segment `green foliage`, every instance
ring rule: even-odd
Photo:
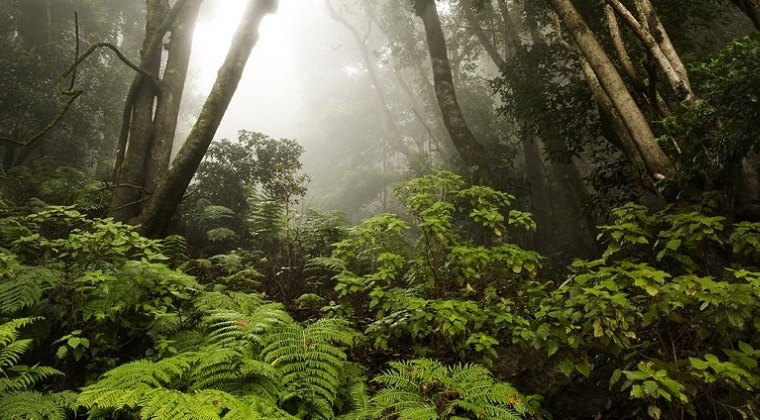
[[[404,362],[390,362],[390,369],[374,377],[373,381],[382,387],[370,400],[369,407],[365,409],[374,418],[423,419],[513,419],[529,418],[536,413],[533,400],[527,399],[509,384],[495,381],[487,369],[477,365],[467,364],[448,367],[428,358]]]
[[[305,194],[308,177],[299,173],[302,165],[299,160],[304,148],[293,140],[286,139],[276,140],[262,134],[241,130],[237,141],[223,140],[212,143],[196,173],[193,193],[183,202],[181,210],[186,232],[193,247],[200,249],[205,248],[207,254],[221,253],[250,242],[257,247],[277,245],[287,225],[287,208]]]
[[[9,315],[38,304],[42,299],[44,290],[58,284],[57,274],[51,270],[41,267],[30,267],[20,264],[15,256],[0,249],[0,309],[3,315]]]
[[[5,197],[18,208],[27,208],[33,211],[34,202],[38,201],[52,205],[77,205],[81,207],[95,210],[100,209],[107,200],[107,196],[102,184],[76,169],[67,167],[55,167],[49,160],[41,159],[36,161],[30,166],[16,166],[5,172],[0,172],[0,196]],[[25,188],[18,188],[21,184]]]
[[[340,302],[325,309],[349,315],[363,328],[376,348],[384,351],[419,356],[447,353],[464,357],[474,351],[487,363],[497,355],[496,349],[500,343],[498,328],[493,322],[497,309],[495,296],[516,290],[522,282],[536,277],[541,261],[539,255],[507,242],[511,230],[535,229],[535,225],[529,214],[508,208],[513,197],[484,186],[466,187],[462,178],[450,172],[440,172],[400,184],[396,187],[397,195],[407,210],[411,223],[394,214],[378,214],[349,229],[347,237],[336,244],[331,259],[315,259],[313,263],[334,274],[335,290]]]
[[[296,404],[298,415],[309,414],[318,418],[333,418],[333,406],[336,401],[342,372],[347,356],[340,346],[351,346],[357,337],[354,331],[350,329],[345,321],[340,319],[323,318],[304,328],[294,323],[288,323],[275,327],[265,339],[265,346],[262,352],[263,360],[276,368],[280,373],[280,384],[282,388],[280,401],[285,404]]]
[[[44,314],[46,319],[37,338],[54,350],[55,358],[51,362],[64,364],[67,374],[73,371],[83,375],[100,373],[104,369],[131,358],[130,350],[138,354],[148,350],[152,341],[174,332],[181,323],[183,310],[189,306],[190,296],[199,286],[194,279],[159,263],[167,260],[162,251],[182,248],[175,240],[168,241],[152,240],[139,236],[133,227],[107,219],[90,219],[71,206],[46,208],[30,215],[7,218],[20,227],[9,241],[9,251],[16,254],[0,253],[0,263],[5,269],[0,272],[0,299],[6,312]],[[122,349],[125,342],[132,342],[127,353]]]
[[[34,418],[65,419],[67,409],[73,405],[66,402],[71,400],[70,393],[50,394],[43,394],[32,391],[33,387],[41,382],[63,373],[50,367],[36,365],[30,366],[18,364],[24,354],[29,351],[32,343],[32,339],[19,339],[19,329],[29,325],[37,319],[33,318],[17,318],[0,325],[0,419],[15,419],[22,415]]]
[[[628,205],[615,211],[617,218],[613,224],[601,228],[609,246],[602,260],[576,262],[573,267],[574,274],[553,292],[541,287],[523,290],[530,303],[522,314],[508,319],[518,340],[547,351],[559,370],[571,377],[575,372],[597,380],[609,375],[610,386],[646,402],[648,412],[653,418],[670,417],[680,410],[699,416],[712,412],[721,405],[720,413],[750,416],[758,410],[757,389],[760,373],[754,339],[760,325],[753,321],[758,316],[759,274],[747,268],[738,268],[725,258],[732,248],[752,257],[751,235],[744,239],[735,231],[752,233],[758,227],[747,223],[731,227],[724,218],[703,213],[697,209],[665,210],[649,215],[644,207]],[[725,354],[729,360],[721,360],[714,354]]]

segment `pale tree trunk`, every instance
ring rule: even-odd
[[[148,157],[155,133],[153,118],[154,103],[158,94],[158,86],[146,80],[142,74],[136,74],[130,94],[134,95],[130,105],[131,109],[125,120],[122,128],[127,137],[124,147],[123,163],[117,161],[117,170],[111,205],[111,215],[118,220],[127,221],[139,213],[141,200],[145,195],[144,185],[145,177],[144,164]],[[145,39],[141,53],[140,67],[152,76],[153,80],[159,80],[159,74],[163,47],[154,46],[155,39],[163,37],[162,24],[168,15],[168,0],[149,0],[147,4]]]
[[[675,49],[664,27],[649,0],[635,0],[640,17],[639,21],[619,0],[605,0],[624,21],[655,59],[668,80],[672,90],[680,100],[692,100],[694,96],[686,68]]]
[[[655,180],[660,180],[671,173],[672,165],[671,161],[656,141],[652,128],[632,97],[619,73],[570,0],[547,0],[551,5],[568,30],[580,52],[587,62],[626,128],[635,146],[637,153],[643,161],[650,176]],[[635,155],[629,155],[630,160],[636,160]]]
[[[405,79],[398,65],[394,65],[393,71],[395,80],[412,104],[412,110],[416,118],[425,129],[428,134],[429,139],[435,147],[428,147],[426,151],[431,152],[435,149],[440,154],[445,154],[448,150],[443,141],[450,141],[441,117],[439,112],[433,112],[431,117],[435,120],[430,122],[427,118],[428,113],[424,106],[419,99],[420,95],[416,94],[411,86]],[[417,146],[422,150],[426,150],[423,144]]]
[[[250,0],[234,37],[226,58],[218,73],[217,78],[196,122],[183,145],[148,201],[141,215],[134,221],[141,224],[141,232],[148,236],[157,236],[165,233],[170,220],[181,200],[216,132],[236,90],[251,52],[258,40],[258,30],[261,22],[265,15],[275,12],[278,6],[278,0]]]
[[[440,19],[434,0],[415,0],[414,5],[415,14],[422,19],[425,31],[427,44],[431,60],[436,98],[441,111],[444,122],[455,146],[468,168],[473,182],[490,184],[492,180],[492,175],[489,168],[490,166],[482,146],[477,140],[465,120],[457,99],[445,40],[441,25]]]

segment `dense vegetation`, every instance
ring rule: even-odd
[[[601,228],[606,250],[597,260],[577,260],[566,277],[550,278],[541,272],[543,257],[514,244],[514,239],[536,227],[530,214],[509,208],[514,197],[487,187],[466,185],[459,175],[441,172],[396,185],[395,192],[405,211],[401,214],[378,214],[349,229],[325,215],[312,215],[312,223],[286,225],[273,239],[278,246],[252,253],[240,250],[203,259],[188,259],[185,240],[177,235],[154,241],[139,236],[133,227],[109,219],[91,218],[78,206],[49,206],[30,213],[5,201],[0,236],[7,246],[2,252],[0,360],[4,374],[0,388],[4,419],[33,414],[53,419],[88,413],[91,417],[194,418],[528,418],[569,411],[589,415],[613,408],[613,413],[647,413],[652,416],[755,415],[758,409],[758,319],[760,223],[730,223],[708,204],[687,208],[667,208],[654,214],[633,203],[614,210],[615,222]],[[284,248],[321,250],[287,268],[293,273],[262,276]],[[331,250],[321,242],[326,238],[336,241]]]
[[[339,73],[312,74],[304,100],[313,112],[310,140],[352,144],[325,160],[314,174],[303,174],[304,145],[245,129],[234,139],[212,141],[258,38],[258,24],[277,9],[277,0],[251,0],[214,86],[198,116],[180,107],[180,99],[199,102],[187,73],[194,25],[204,15],[200,0],[117,2],[28,0],[0,5],[0,158],[0,419],[325,419],[760,418],[760,98],[760,8],[755,1],[537,1],[427,0],[325,1],[326,15],[357,49]],[[324,51],[304,46],[302,60],[310,67]],[[310,176],[322,178],[313,196],[306,195]],[[88,10],[72,22],[63,14],[73,8]],[[325,89],[343,83],[334,98]]]

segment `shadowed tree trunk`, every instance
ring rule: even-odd
[[[468,168],[473,182],[489,184],[492,180],[489,168],[489,164],[482,146],[467,125],[457,99],[445,40],[441,25],[440,18],[434,0],[415,0],[414,5],[415,14],[422,19],[425,31],[428,49],[431,60],[436,97],[439,106],[441,110],[444,122],[455,146]]]
[[[136,75],[126,99],[114,179],[115,183],[111,205],[111,215],[119,220],[128,221],[139,214],[145,201],[154,188],[157,178],[168,163],[190,54],[193,29],[202,0],[179,0],[170,8],[168,0],[148,0],[147,7],[145,38],[141,52],[140,68],[151,77],[141,73]],[[169,52],[163,77],[160,73],[164,48],[163,41],[168,32],[171,38],[167,47]]]
[[[141,232],[148,236],[158,236],[165,233],[169,221],[183,197],[187,187],[192,179],[216,132],[236,90],[251,52],[258,39],[258,29],[264,16],[275,11],[278,5],[278,0],[254,0],[249,2],[237,30],[226,58],[218,73],[217,78],[197,120],[183,145],[167,171],[158,184],[155,192],[150,196],[142,213],[133,221],[141,224]]]
[[[573,230],[573,247],[583,253],[595,249],[594,221],[590,214],[583,209],[588,193],[575,164],[571,158],[555,161],[546,160],[542,153],[542,140],[537,134],[536,121],[517,121],[522,128],[521,140],[525,162],[527,178],[531,187],[531,199],[538,228],[535,238],[537,250],[548,251],[556,240],[556,233],[553,227],[552,214],[562,213],[569,214],[570,223],[577,224],[579,228]],[[503,73],[517,57],[517,47],[520,42],[520,34],[511,16],[511,12],[505,5],[500,3],[501,23],[504,39],[502,48],[505,54],[500,53],[498,47],[480,26],[481,20],[476,14],[471,0],[461,0],[465,18],[493,62]],[[553,148],[562,150],[560,156],[570,156],[563,139],[554,138]],[[532,40],[535,45],[544,42],[534,25],[528,25]],[[528,77],[518,82],[514,89],[527,85],[539,83],[537,79]],[[528,62],[527,74],[537,74],[538,70],[533,62]],[[553,197],[550,179],[559,187]]]
[[[760,0],[732,0],[733,3],[746,15],[750,18],[754,25],[757,30],[760,31]]]

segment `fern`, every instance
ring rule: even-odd
[[[245,419],[266,418],[262,412],[277,412],[275,395],[271,390],[276,378],[276,373],[271,365],[251,359],[235,349],[221,349],[217,347],[208,347],[201,351],[184,353],[155,362],[142,360],[122,365],[109,371],[97,382],[84,388],[77,401],[79,405],[89,409],[93,417],[110,415],[116,413],[132,413],[142,418],[165,419]]]
[[[487,369],[479,365],[467,364],[447,367],[436,361],[428,359],[421,359],[413,361],[391,362],[389,370],[375,377],[373,381],[385,387],[371,399],[373,415],[380,418],[389,417],[404,419],[470,418],[485,419],[521,419],[533,413],[523,396],[509,384],[495,381]]]
[[[67,411],[73,411],[76,394],[69,391],[52,394],[44,394],[33,391],[22,391],[4,395],[0,395],[0,420],[36,419],[59,420],[63,420],[67,419]]]
[[[285,206],[283,200],[277,200],[271,197],[264,191],[258,191],[255,189],[250,189],[248,200],[248,215],[247,219],[249,232],[262,243],[267,244],[280,238],[286,226]]]
[[[25,266],[18,262],[15,256],[0,251],[0,315],[10,315],[22,309],[30,307],[40,303],[44,289],[55,283],[57,279],[57,274],[47,268]]]
[[[30,348],[32,340],[26,339],[19,339],[19,330],[40,318],[18,318],[0,325],[0,419],[35,418],[49,418],[54,419],[65,418],[66,408],[72,406],[66,401],[71,399],[69,393],[44,395],[30,390],[34,385],[49,378],[63,374],[57,370],[49,367],[36,365],[32,366],[18,365],[19,361],[24,353]]]
[[[288,323],[275,327],[267,336],[262,354],[264,361],[277,368],[281,375],[281,384],[284,393],[280,398],[284,403],[292,400],[299,406],[299,410],[306,410],[321,418],[333,418],[332,406],[335,402],[340,382],[340,375],[347,356],[340,346],[348,346],[354,343],[356,334],[343,319],[324,318],[304,328],[293,322]]]
[[[262,344],[262,334],[274,326],[282,323],[291,322],[290,316],[284,311],[282,303],[265,303],[261,296],[253,294],[231,293],[224,294],[216,292],[203,294],[196,302],[196,307],[205,313],[204,320],[210,331],[209,337],[211,342],[222,347],[239,347],[254,343]]]
[[[350,402],[352,411],[338,417],[341,420],[366,420],[372,418],[371,407],[371,401],[369,395],[369,391],[366,382],[362,380],[355,383],[349,388]]]
[[[210,230],[206,232],[207,239],[211,242],[221,242],[229,240],[234,240],[238,239],[238,235],[232,230],[228,228],[223,227],[219,227]]]

